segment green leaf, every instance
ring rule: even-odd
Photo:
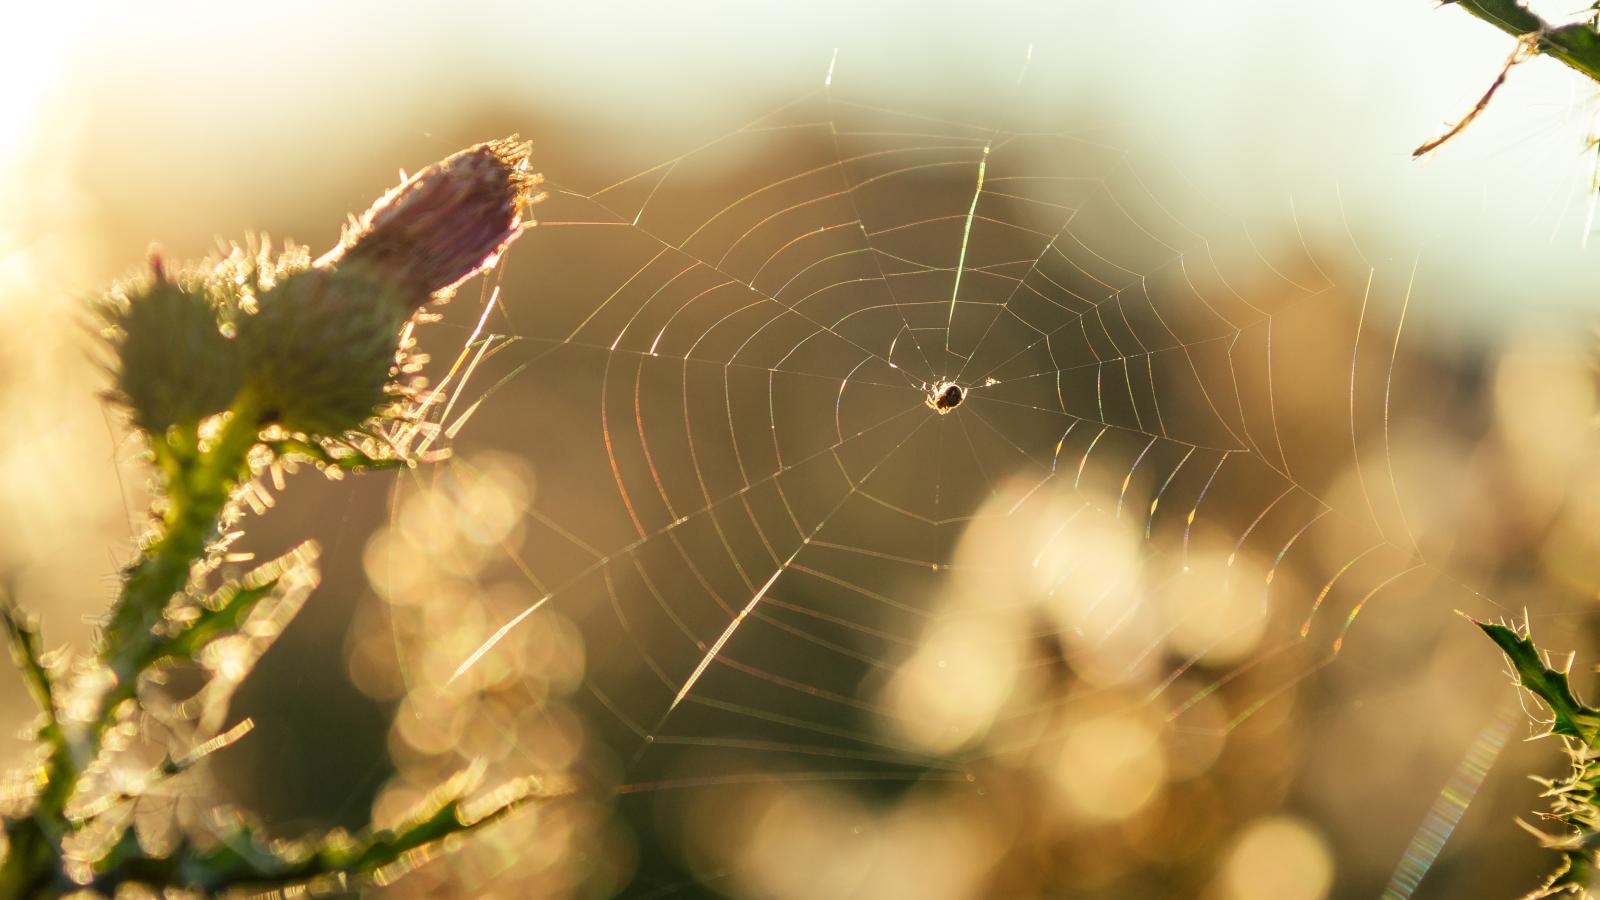
[[[318,443],[295,439],[266,441],[275,457],[291,459],[296,458],[304,459],[320,466],[352,472],[372,471],[407,467],[411,462],[399,457],[377,457],[349,444],[339,444],[337,451]]]
[[[1551,711],[1554,717],[1551,727],[1551,733],[1591,742],[1600,731],[1600,711],[1580,701],[1572,691],[1567,673],[1550,668],[1530,638],[1507,626],[1478,620],[1471,620],[1505,653],[1517,675],[1519,684],[1539,698]]]

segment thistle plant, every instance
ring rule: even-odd
[[[1523,823],[1545,846],[1560,856],[1555,870],[1528,898],[1567,896],[1587,898],[1596,896],[1593,886],[1600,875],[1600,710],[1581,701],[1571,687],[1568,671],[1550,666],[1527,632],[1503,624],[1474,622],[1503,652],[1518,684],[1539,699],[1551,715],[1539,737],[1557,736],[1564,745],[1570,765],[1566,776],[1554,779],[1536,778],[1546,789],[1543,796],[1550,801],[1550,809],[1538,817],[1558,830],[1554,833]],[[1516,0],[1445,0],[1516,38],[1516,44],[1497,76],[1474,106],[1444,134],[1417,147],[1414,156],[1431,152],[1463,131],[1486,108],[1515,66],[1537,55],[1551,56],[1600,85],[1600,3],[1591,4],[1579,20],[1559,25],[1548,22]],[[1600,138],[1591,137],[1590,152],[1600,151]],[[1600,192],[1600,178],[1590,189]]]
[[[0,897],[49,896],[85,889],[108,893],[128,885],[211,894],[250,889],[345,889],[397,876],[454,836],[483,826],[558,788],[530,778],[483,792],[472,769],[446,782],[426,806],[395,828],[277,841],[247,817],[177,790],[199,760],[245,736],[249,721],[224,727],[231,693],[317,585],[316,548],[310,543],[245,572],[230,552],[245,508],[266,509],[269,494],[259,477],[303,461],[334,475],[418,464],[394,438],[421,415],[413,328],[462,281],[492,266],[520,232],[539,178],[528,170],[529,147],[513,138],[466,149],[408,178],[347,227],[337,247],[314,260],[304,248],[257,242],[195,265],[174,266],[154,253],[145,272],[95,301],[114,386],[110,398],[145,442],[157,486],[151,524],[99,629],[91,656],[48,651],[34,618],[6,598],[0,616],[13,658],[38,709],[36,764],[14,785],[5,814]],[[168,676],[182,669],[199,670],[201,688],[177,697]]]
[[[1505,625],[1480,621],[1475,623],[1506,655],[1518,684],[1538,698],[1551,711],[1547,729],[1536,737],[1559,737],[1563,743],[1570,763],[1568,774],[1558,779],[1535,778],[1546,789],[1542,795],[1550,801],[1550,810],[1540,814],[1540,819],[1561,828],[1555,835],[1523,822],[1545,847],[1560,855],[1557,867],[1539,888],[1527,895],[1528,899],[1560,896],[1593,897],[1591,887],[1600,868],[1600,710],[1581,702],[1571,687],[1567,671],[1552,668],[1526,632]]]

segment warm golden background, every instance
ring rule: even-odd
[[[569,589],[449,687],[455,666],[498,626],[583,560],[553,524],[608,557],[628,542],[628,526],[599,433],[602,402],[614,420],[633,402],[601,381],[606,355],[509,343],[483,366],[461,404],[525,361],[530,368],[487,399],[454,441],[455,463],[402,479],[298,477],[251,545],[266,552],[309,532],[323,543],[326,577],[239,697],[257,730],[214,765],[219,791],[291,833],[328,824],[358,826],[416,799],[416,790],[476,756],[500,774],[569,773],[585,786],[437,864],[395,889],[401,896],[1198,897],[1261,899],[1375,896],[1418,834],[1450,823],[1474,797],[1415,897],[1510,896],[1530,887],[1548,863],[1514,823],[1536,807],[1536,788],[1522,776],[1560,766],[1557,747],[1519,740],[1529,732],[1498,658],[1453,610],[1518,617],[1526,607],[1538,638],[1578,653],[1578,672],[1594,661],[1600,503],[1590,342],[1596,255],[1590,239],[1596,114],[1593,86],[1546,59],[1518,67],[1487,113],[1431,159],[1412,161],[1409,150],[1456,120],[1500,69],[1512,40],[1426,0],[1227,4],[56,4],[9,10],[0,29],[0,570],[56,641],[86,648],[120,562],[142,527],[143,468],[127,430],[96,400],[102,386],[82,301],[160,244],[171,257],[198,257],[255,232],[328,247],[344,218],[410,171],[470,143],[517,132],[532,141],[553,196],[509,255],[490,332],[561,338],[656,252],[614,229],[567,225],[596,215],[574,196],[689,153],[656,211],[681,226],[826,150],[810,131],[693,150],[797,99],[815,95],[833,63],[834,89],[874,111],[853,121],[904,129],[906,111],[937,120],[935,144],[972,121],[1008,133],[1069,133],[1109,150],[1100,216],[1156,198],[1195,236],[1240,306],[1231,373],[1224,358],[1207,357],[1198,381],[1243,399],[1239,414],[1259,430],[1267,414],[1290,448],[1274,454],[1292,476],[1219,481],[1194,525],[1192,567],[1172,568],[1180,528],[1142,529],[1109,514],[1125,491],[1142,512],[1157,490],[1149,467],[1124,483],[1141,444],[1098,450],[1106,467],[955,535],[936,551],[954,571],[1007,574],[906,579],[883,588],[924,615],[897,619],[875,607],[847,643],[861,660],[813,665],[800,645],[751,631],[738,661],[791,686],[722,665],[699,687],[762,715],[721,717],[696,704],[651,729],[701,652],[669,629],[682,625],[709,644],[729,617],[706,601],[706,585],[650,567],[605,566],[605,577]],[[1231,559],[1238,538],[1280,489],[1315,495],[1332,511],[1276,575],[1270,609],[1257,586],[1294,529],[1292,513],[1255,531],[1263,548]],[[973,172],[941,171],[867,212],[903,221],[966,212]],[[1195,314],[1169,260],[1116,244],[1109,230],[1089,240],[1142,275],[1160,313]],[[856,608],[835,583],[785,599],[811,639]],[[422,344],[448,365],[483,310],[475,285]],[[1302,643],[1297,632],[1321,586],[1348,562],[1355,573]],[[786,429],[830,428],[836,382],[807,397]],[[1158,400],[1182,428],[1205,418],[1199,392],[1177,389]],[[650,716],[642,728],[684,740],[646,750],[608,711]],[[608,617],[615,608],[681,612],[625,636]],[[766,403],[729,394],[734,429],[759,434]],[[1274,327],[1272,397],[1251,355]],[[27,709],[19,685],[0,682],[8,720],[20,726]],[[715,537],[685,538],[689,557],[725,564]],[[1330,645],[1365,592],[1383,586],[1330,657]],[[924,462],[895,463],[910,497],[928,478]],[[870,563],[829,573],[861,586],[889,571]],[[1004,493],[1021,474],[987,469],[978,480]],[[1034,598],[1033,571],[1076,600]],[[857,548],[893,527],[858,522]],[[1175,321],[1182,345],[1218,343]],[[778,192],[794,204],[821,189],[794,185]],[[1371,533],[1394,540],[1363,557]],[[687,458],[659,464],[690,479]]]

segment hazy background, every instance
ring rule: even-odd
[[[1369,269],[1380,287],[1373,346],[1385,348],[1414,269],[1404,349],[1397,491],[1436,525],[1434,562],[1467,588],[1416,592],[1309,686],[1297,707],[1230,745],[1207,772],[1182,774],[1159,803],[1078,820],[1036,798],[1022,775],[979,805],[1015,830],[948,851],[972,864],[941,884],[949,896],[1370,896],[1379,890],[1473,742],[1510,740],[1419,896],[1507,896],[1529,888],[1547,862],[1511,819],[1536,805],[1526,773],[1558,770],[1554,745],[1518,743],[1526,732],[1491,649],[1450,611],[1530,608],[1539,637],[1590,662],[1600,505],[1586,488],[1595,464],[1588,351],[1597,250],[1585,247],[1595,158],[1585,150],[1598,109],[1592,85],[1547,59],[1518,66],[1486,114],[1431,159],[1412,161],[1410,150],[1464,114],[1500,69],[1513,40],[1455,10],[1404,0],[1302,6],[1242,0],[1230,3],[748,4],[320,4],[124,6],[63,4],[10,12],[0,43],[0,315],[0,410],[0,565],[55,640],[84,648],[142,520],[144,472],[119,420],[102,409],[81,298],[139,264],[151,242],[184,259],[255,231],[328,247],[345,219],[407,172],[470,143],[516,132],[533,141],[536,166],[561,185],[586,193],[688,151],[819,87],[833,62],[835,85],[862,103],[1022,131],[1086,131],[1122,150],[1173,203],[1202,192],[1211,203],[1174,210],[1188,224],[1252,260],[1247,282],[1291,243],[1328,262],[1343,315],[1307,325],[1287,346],[1288,409],[1305,434],[1345,440],[1349,333]],[[585,731],[579,683],[589,623],[554,618],[526,639],[525,665],[488,677],[470,705],[409,694],[529,599],[504,585],[499,538],[530,539],[533,483],[560,478],[540,454],[553,433],[532,426],[553,393],[525,377],[460,436],[462,486],[425,489],[374,476],[331,485],[303,476],[254,538],[264,551],[311,532],[324,546],[325,584],[242,693],[237,711],[258,728],[216,766],[226,791],[284,828],[363,824],[454,763],[454,748],[483,746],[502,770],[574,770],[603,787],[641,783],[598,728]],[[824,781],[825,795],[633,790],[619,804],[601,790],[499,839],[494,860],[443,864],[410,890],[566,894],[808,896],[804,876],[856,867],[841,894],[927,896],[910,876],[940,823],[972,818],[959,801],[870,785],[858,796]],[[583,310],[600,298],[537,228],[510,255],[501,298],[508,311]],[[366,576],[408,527],[420,546],[480,547],[410,581],[455,604],[433,614]],[[423,346],[452,360],[480,307],[469,289]],[[1096,772],[1094,745],[1157,740],[1115,716],[1084,732],[1082,771]],[[862,860],[819,837],[865,815],[885,850]],[[501,529],[490,543],[428,532],[464,508]],[[395,681],[369,635],[426,674]],[[19,686],[0,682],[17,724],[26,716]],[[1364,397],[1382,389],[1382,361],[1364,376]],[[1345,490],[1336,459],[1316,486]],[[1236,535],[1259,509],[1242,503],[1232,521]],[[1280,859],[1296,861],[1282,886],[1269,874]],[[599,479],[592,492],[614,504],[615,486]],[[464,634],[433,640],[459,618]]]

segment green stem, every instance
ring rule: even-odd
[[[0,897],[14,897],[37,896],[56,879],[58,850],[39,827],[36,818],[29,817],[7,822],[4,829],[8,844],[4,865],[0,867]]]
[[[1542,897],[1568,893],[1581,897],[1591,897],[1589,890],[1595,878],[1594,854],[1600,839],[1600,806],[1600,761],[1594,755],[1600,736],[1584,741],[1572,741],[1569,751],[1574,767],[1566,779],[1554,783],[1545,795],[1552,799],[1552,814],[1572,830],[1569,834],[1543,838],[1545,845],[1561,854],[1563,862],[1545,881]]]
[[[1600,34],[1587,25],[1582,23],[1553,27],[1516,0],[1456,0],[1456,4],[1475,16],[1518,38],[1533,36],[1537,49],[1600,83]]]
[[[155,456],[164,476],[168,502],[160,534],[127,572],[102,639],[101,660],[116,680],[100,699],[96,713],[86,725],[65,733],[55,718],[47,682],[29,684],[36,692],[45,689],[41,703],[52,716],[46,737],[55,748],[45,766],[42,790],[32,815],[7,825],[10,850],[0,868],[0,896],[23,896],[60,880],[61,837],[73,827],[65,812],[88,765],[99,755],[105,736],[121,705],[136,694],[138,677],[158,651],[161,639],[151,632],[161,621],[172,599],[188,586],[193,567],[217,536],[220,519],[237,486],[249,476],[249,453],[259,440],[262,415],[252,393],[247,389],[237,397],[226,420],[210,445],[201,447],[194,432],[176,432],[155,444]],[[15,635],[12,640],[30,650],[27,640]]]
[[[160,623],[171,600],[188,586],[193,565],[217,536],[219,520],[239,483],[249,476],[248,455],[260,438],[261,414],[250,390],[239,395],[211,445],[201,448],[190,433],[157,445],[156,457],[165,475],[168,501],[161,533],[128,571],[103,636],[101,658],[116,680],[101,698],[97,712],[75,744],[75,751],[50,771],[37,813],[57,817],[63,812],[89,762],[98,755],[106,731],[115,719],[117,707],[136,694],[138,677],[161,641],[151,630]]]

